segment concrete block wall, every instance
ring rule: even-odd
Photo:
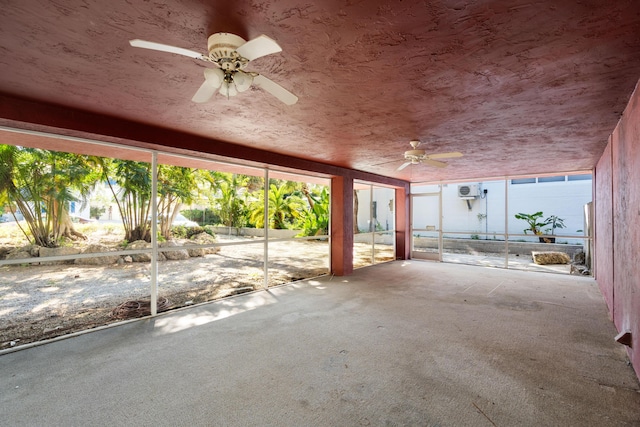
[[[621,119],[610,137],[608,145],[596,166],[595,175],[595,277],[603,294],[618,332],[630,331],[632,335],[632,343],[627,348],[630,359],[640,379],[640,96],[637,86]]]

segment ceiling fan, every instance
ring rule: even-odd
[[[217,91],[227,97],[234,96],[249,89],[252,84],[263,89],[287,105],[294,105],[299,98],[286,89],[268,78],[258,73],[244,70],[248,63],[255,59],[282,51],[281,47],[272,39],[263,35],[248,41],[236,35],[228,33],[215,33],[208,38],[208,55],[178,47],[137,39],[129,40],[130,46],[183,55],[215,64],[217,68],[205,68],[204,73],[205,80],[191,100],[197,103],[207,102]]]
[[[426,151],[418,148],[421,142],[413,139],[410,143],[412,150],[405,151],[404,156],[406,162],[396,169],[399,171],[410,165],[424,163],[434,167],[443,168],[447,166],[447,163],[441,162],[433,159],[438,159],[462,157],[464,155],[459,152],[453,152],[433,154],[427,154]]]

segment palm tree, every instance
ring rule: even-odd
[[[171,225],[176,216],[179,212],[183,204],[191,204],[195,198],[198,187],[197,183],[199,174],[198,170],[179,166],[159,165],[158,170],[158,207],[157,211],[160,219],[160,234],[166,239],[170,239],[171,235],[170,231]]]
[[[246,206],[244,201],[240,194],[240,190],[249,186],[250,181],[250,177],[243,175],[218,172],[220,178],[217,182],[217,192],[215,202],[220,218],[224,226],[239,228],[244,226],[246,221]]]
[[[86,202],[86,198],[98,179],[95,167],[96,158],[77,154],[5,145],[0,145],[0,190],[8,200],[18,208],[24,217],[29,233],[18,224],[28,240],[43,247],[57,247],[62,237],[74,239],[87,237],[74,229],[69,213],[70,202]]]
[[[302,199],[293,193],[292,182],[286,182],[282,183],[274,179],[269,188],[268,196],[269,222],[269,227],[275,229],[287,229],[289,224],[301,215],[300,213],[304,206]],[[258,194],[257,200],[251,203],[250,208],[250,221],[258,228],[264,227],[264,190],[261,190]]]
[[[140,240],[151,241],[151,225],[149,220],[151,211],[151,167],[149,163],[126,160],[101,158],[101,164],[102,178],[109,186],[118,207],[125,231],[125,240],[129,242]]]

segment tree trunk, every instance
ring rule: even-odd
[[[69,214],[67,210],[63,208],[60,210],[60,214],[58,218],[57,217],[58,236],[63,236],[73,240],[80,238],[86,240],[87,236],[82,233],[77,231],[74,227]]]
[[[139,225],[126,233],[126,237],[125,237],[128,242],[131,242],[139,240],[143,240],[147,242],[151,242],[151,235],[150,231],[146,226]]]
[[[303,183],[302,187],[302,191],[306,198],[309,204],[311,210],[313,210],[314,206],[314,202],[310,195],[310,193],[307,185]]]

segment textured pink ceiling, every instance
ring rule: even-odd
[[[640,76],[640,4],[637,0],[547,1],[318,1],[305,3],[298,1],[110,0],[0,1],[0,93],[167,128],[222,141],[412,181],[468,178],[590,169],[598,159]],[[276,81],[299,96],[299,103],[288,107],[256,87],[231,99],[217,95],[207,104],[194,104],[190,100],[202,82],[205,63],[185,57],[129,47],[128,39],[140,38],[205,52],[208,34],[228,31],[249,39],[264,33],[279,42],[284,52],[255,60],[248,67]],[[410,139],[420,139],[428,152],[461,151],[465,157],[448,160],[450,165],[442,170],[419,164],[396,172]]]

